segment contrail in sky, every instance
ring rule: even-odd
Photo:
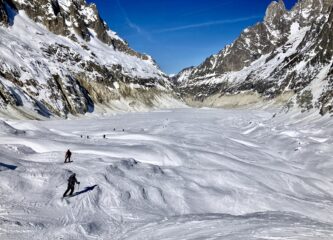
[[[249,20],[262,18],[262,16],[251,16],[249,17],[240,18],[232,19],[226,19],[222,20],[205,22],[201,23],[185,25],[176,27],[161,29],[154,32],[160,33],[177,31],[195,28],[208,27],[206,26],[219,25],[224,24],[241,22]]]
[[[130,20],[127,13],[123,7],[120,2],[120,0],[117,0],[118,7],[119,7],[125,19],[127,24],[130,28],[134,30],[139,34],[145,37],[148,41],[153,42],[153,41],[150,35],[139,26]]]

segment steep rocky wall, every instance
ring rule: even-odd
[[[286,92],[294,91],[295,97],[291,100],[303,110],[318,108],[321,113],[326,113],[327,109],[331,109],[330,102],[330,77],[328,69],[332,68],[333,59],[332,55],[333,47],[332,15],[333,1],[329,0],[301,0],[288,12],[282,0],[277,2],[273,1],[268,7],[264,21],[244,30],[236,41],[218,53],[208,58],[198,67],[184,70],[177,75],[174,80],[179,86],[179,90],[184,98],[202,102],[214,95],[237,95],[243,92],[251,92],[258,93],[263,99],[273,99]],[[302,104],[303,99],[312,103],[310,104]],[[309,96],[311,92],[312,98],[303,96]]]
[[[16,8],[20,10],[24,10],[30,18],[37,22],[39,22],[46,26],[50,31],[56,34],[70,37],[72,40],[77,41],[77,36],[78,36],[86,41],[90,41],[91,37],[91,30],[93,30],[101,41],[113,47],[118,50],[137,57],[147,60],[149,56],[136,52],[130,48],[126,42],[121,39],[113,32],[109,28],[101,18],[95,4],[88,5],[85,0],[64,0],[60,2],[57,0],[34,0],[28,1],[12,0]]]
[[[7,24],[8,20],[7,13],[5,10],[4,1],[2,0],[0,0],[0,23],[3,24]]]
[[[0,0],[0,24],[7,26],[12,23],[12,19],[11,19],[13,16],[15,11],[17,11],[17,10],[14,3],[10,0]]]
[[[158,107],[163,100],[172,102],[175,95],[166,76],[150,57],[135,52],[128,47],[127,43],[110,30],[99,16],[95,5],[87,5],[84,0],[41,0],[25,1],[13,0],[10,4],[8,0],[0,0],[1,23],[0,31],[0,107],[2,112],[12,108],[26,116],[31,116],[37,113],[45,117],[56,116],[65,117],[70,114],[82,114],[95,111],[97,106],[120,110],[129,110]]]

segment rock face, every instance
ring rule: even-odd
[[[100,17],[95,4],[87,5],[86,0],[43,0],[23,1],[13,0],[17,8],[25,11],[29,18],[38,23],[45,25],[51,32],[65,36],[67,36],[77,42],[78,37],[87,41],[91,40],[93,30],[97,38],[106,44],[114,47],[114,49],[148,60],[148,56],[136,52],[128,47],[127,43],[116,35],[113,31],[111,31],[104,21]]]
[[[223,106],[226,97],[234,96],[255,95],[260,99],[270,99],[277,98],[285,94],[295,95],[288,103],[288,106],[294,105],[306,110],[313,108],[318,108],[322,114],[333,111],[332,81],[333,47],[333,0],[300,0],[289,12],[285,7],[284,2],[280,1],[269,4],[264,21],[244,30],[236,41],[218,53],[208,58],[200,65],[194,68],[187,69],[179,73],[174,80],[178,85],[183,98],[193,105],[214,106]]]
[[[3,24],[7,24],[8,20],[7,12],[5,10],[5,6],[3,0],[0,0],[0,22]]]
[[[0,0],[0,24],[3,25],[8,26],[8,24],[11,24],[13,20],[13,15],[15,11],[17,11],[17,10],[15,7],[15,6],[11,0],[5,1],[7,0]]]
[[[36,112],[46,117],[54,115],[65,117],[69,114],[83,114],[87,112],[93,112],[97,106],[122,110],[139,110],[143,108],[160,107],[165,107],[170,104],[177,103],[174,99],[170,84],[165,74],[160,70],[151,57],[134,51],[129,47],[127,43],[113,32],[100,17],[94,4],[88,5],[85,0],[33,0],[29,1],[15,0],[0,0],[0,111],[8,111],[13,109],[27,116],[32,115]]]

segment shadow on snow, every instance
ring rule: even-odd
[[[74,197],[85,193],[91,191],[96,187],[99,185],[92,185],[94,186],[86,187],[85,188],[85,189],[81,191],[77,192],[76,192],[70,197]]]
[[[11,170],[15,170],[17,167],[18,166],[10,165],[3,163],[0,162],[0,171],[10,169]],[[3,169],[4,168],[6,169]]]

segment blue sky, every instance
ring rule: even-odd
[[[200,64],[206,58],[224,48],[225,45],[233,42],[239,35],[243,29],[254,24],[263,19],[267,7],[272,0],[153,0],[87,0],[97,4],[101,16],[108,24],[112,30],[117,32],[119,36],[125,39],[134,50],[151,55],[157,62],[163,71],[170,74],[179,72],[183,68]],[[285,0],[285,4],[289,9],[294,5],[297,0]]]

